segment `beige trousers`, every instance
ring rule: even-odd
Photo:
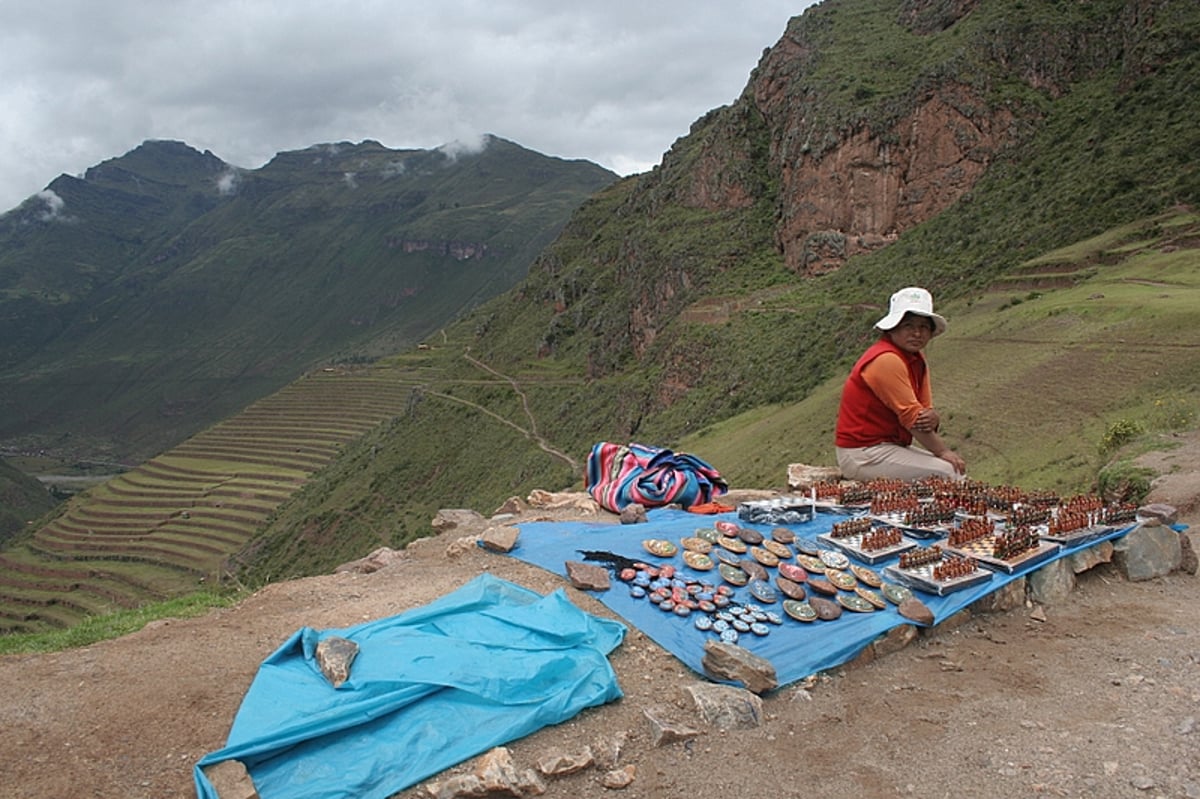
[[[911,446],[907,447],[889,442],[861,448],[836,448],[837,463],[844,477],[855,480],[868,480],[876,478],[888,478],[906,480],[915,480],[930,476],[939,476],[959,480],[965,476],[957,474],[950,463],[919,447]]]

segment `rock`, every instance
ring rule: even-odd
[[[603,567],[576,561],[567,561],[565,565],[568,577],[574,587],[581,590],[598,591],[608,591],[611,585],[611,579],[609,571]]]
[[[486,549],[497,552],[510,552],[515,547],[519,537],[519,531],[516,527],[506,525],[502,526],[493,526],[484,531],[478,542]]]
[[[1146,526],[1142,525],[1114,542],[1113,562],[1130,581],[1142,581],[1166,575],[1180,567],[1182,556],[1181,536],[1170,527],[1162,526]]]
[[[1181,555],[1179,569],[1183,572],[1190,575],[1195,575],[1200,565],[1190,537],[1186,532],[1179,534],[1179,541],[1181,548]]]
[[[752,653],[742,647],[713,640],[708,640],[705,645],[705,653],[702,659],[702,667],[707,674],[716,678],[734,680],[742,683],[751,691],[758,694],[771,690],[779,686],[775,670],[770,661]]]
[[[622,508],[620,512],[620,520],[621,524],[633,524],[644,523],[647,521],[646,508],[640,504],[636,503],[632,503]]]
[[[315,656],[322,674],[327,678],[334,688],[338,688],[349,679],[351,666],[359,651],[358,645],[352,641],[338,636],[331,636],[321,640],[316,647]]]
[[[493,512],[492,516],[509,515],[518,515],[524,512],[526,505],[519,497],[514,496],[509,498]]]
[[[1079,574],[1103,563],[1111,563],[1114,549],[1111,541],[1104,541],[1089,547],[1085,548],[1069,555],[1064,559],[1069,563],[1070,567],[1075,574]]]
[[[789,489],[808,489],[817,483],[840,480],[842,476],[841,470],[837,467],[817,466],[802,464],[789,464],[787,468],[787,478]]]
[[[1169,526],[1175,524],[1178,518],[1178,511],[1174,506],[1164,503],[1148,503],[1138,508],[1137,515],[1147,526],[1155,526],[1162,525]]]
[[[373,551],[366,557],[340,565],[335,569],[335,573],[351,573],[368,574],[373,573],[403,560],[407,557],[403,550],[397,550],[386,547],[380,547]]]
[[[759,728],[763,721],[763,708],[762,699],[757,695],[747,690],[733,686],[703,683],[699,683],[688,686],[687,690],[704,720],[722,730]]]
[[[213,787],[219,799],[259,799],[259,795],[255,786],[243,763],[237,760],[227,760],[203,767],[203,772]]]
[[[1044,622],[1048,620],[1044,609],[1040,604],[1032,609],[1029,615],[1030,619],[1040,622]]]
[[[969,608],[972,613],[982,613],[1005,612],[1010,611],[1024,604],[1027,587],[1026,578],[1020,577],[1010,582],[970,604]]]
[[[474,770],[474,774],[479,780],[486,792],[507,795],[523,796],[544,794],[546,790],[545,783],[532,768],[519,772],[515,768],[510,751],[504,747],[496,747],[481,756]]]
[[[1046,564],[1027,575],[1029,594],[1033,601],[1048,605],[1052,605],[1067,600],[1076,586],[1075,573],[1066,559],[1059,559]]]
[[[448,559],[456,559],[462,556],[473,552],[478,548],[480,540],[478,536],[464,536],[451,541],[446,547],[445,554]]]
[[[636,777],[636,766],[631,764],[619,769],[613,770],[606,773],[602,779],[602,785],[608,789],[622,789],[627,787],[632,784]]]
[[[920,600],[914,597],[909,597],[901,602],[898,607],[898,611],[901,616],[924,626],[932,626],[934,623],[934,616],[931,610]]]
[[[907,647],[918,635],[918,630],[915,625],[903,624],[893,628],[883,635],[875,639],[872,646],[876,657],[884,657]]]
[[[560,509],[592,514],[598,514],[601,509],[599,503],[589,494],[585,492],[549,492],[539,489],[534,489],[527,498],[528,504],[532,507],[541,509],[552,510]]]
[[[486,523],[486,519],[476,511],[468,509],[440,509],[431,523],[434,530],[440,533],[448,530],[460,528],[468,528],[481,529]]]
[[[673,718],[669,709],[661,707],[643,709],[643,715],[650,721],[651,733],[651,741],[654,746],[661,746],[681,741],[690,740],[698,736],[700,732],[678,719]]]
[[[542,775],[554,777],[563,776],[576,773],[592,766],[595,761],[591,748],[585,747],[581,752],[572,754],[557,750],[549,752],[538,759],[537,769]]]

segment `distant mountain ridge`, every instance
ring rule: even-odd
[[[476,149],[392,150],[372,141],[330,144],[279,154],[260,169],[244,171],[177,141],[151,141],[88,170],[82,178],[62,176],[0,220],[0,446],[48,449],[73,455],[137,463],[288,383],[309,367],[333,360],[360,360],[412,345],[459,314],[514,285],[579,204],[617,176],[593,163],[547,157],[491,135]]]

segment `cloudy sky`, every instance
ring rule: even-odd
[[[391,148],[431,148],[492,133],[548,155],[591,160],[624,175],[649,170],[699,116],[738,97],[763,50],[779,41],[791,16],[801,13],[811,0],[605,0],[598,2],[515,0],[0,0],[0,212],[12,209],[62,173],[78,174],[149,139],[177,139],[239,167],[258,168],[276,153],[326,142],[374,139]]]

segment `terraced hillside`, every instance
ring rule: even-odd
[[[85,615],[101,613],[179,594],[221,576],[222,562],[244,545],[281,503],[338,454],[346,443],[404,410],[413,389],[399,374],[379,368],[315,372],[160,456],[72,499],[57,517],[44,524],[22,543],[0,552],[0,632],[19,632],[71,625]]]

